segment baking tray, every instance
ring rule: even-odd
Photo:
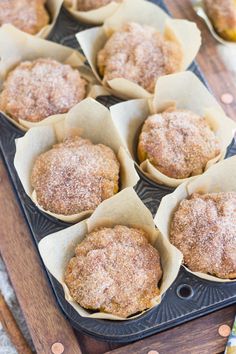
[[[128,321],[113,321],[85,318],[81,317],[65,299],[62,287],[51,274],[47,272],[49,281],[60,307],[71,324],[75,329],[93,336],[98,339],[119,343],[126,343],[138,340],[214,311],[227,306],[236,302],[236,282],[226,283],[211,282],[197,277],[190,273],[183,267],[181,267],[178,277],[165,294],[160,305],[147,312],[136,319]],[[24,133],[15,126],[0,113],[0,148],[18,200],[36,245],[44,237],[71,225],[58,220],[40,211],[26,194],[16,173],[13,162],[15,153],[15,139],[21,137]],[[75,33],[89,27],[80,23],[71,16],[63,7],[49,39],[80,50],[78,43],[74,37]],[[158,185],[149,180],[142,174],[135,190],[144,203],[154,215],[163,196],[172,192],[172,188]],[[109,106],[120,101],[116,97],[102,97],[99,101]],[[197,65],[193,62],[190,69],[207,85]],[[227,158],[236,154],[236,143],[234,139],[227,152]],[[162,1],[152,1],[161,7],[166,10]]]

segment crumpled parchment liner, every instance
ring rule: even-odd
[[[116,225],[124,225],[130,227],[139,227],[146,231],[150,237],[149,242],[159,251],[163,272],[163,276],[160,282],[160,295],[153,299],[153,303],[152,307],[157,306],[161,301],[161,297],[174,281],[179,271],[182,260],[182,255],[169,241],[160,234],[155,227],[151,213],[144,205],[132,188],[126,188],[121,192],[100,204],[93,214],[87,221],[83,221],[71,227],[48,236],[41,240],[39,244],[39,250],[44,263],[47,268],[63,287],[65,294],[65,298],[82,317],[87,317],[100,319],[119,320],[130,320],[138,317],[144,312],[126,319],[106,313],[98,312],[92,313],[83,308],[76,302],[72,298],[64,281],[64,275],[66,267],[69,261],[74,255],[77,244],[81,242],[87,233],[92,231],[97,227],[112,227]]]
[[[115,13],[105,21],[103,27],[97,27],[80,32],[76,36],[94,74],[99,81],[102,82],[97,66],[97,55],[99,50],[103,48],[109,36],[115,31],[121,28],[124,23],[131,22],[136,22],[144,25],[148,25],[155,28],[166,36],[166,38],[176,41],[181,45],[183,58],[180,71],[186,70],[196,56],[201,44],[201,35],[195,23],[185,20],[181,20],[171,19],[161,8],[150,2],[142,0],[126,0],[120,5]],[[106,86],[110,89],[110,93],[125,99],[138,98],[146,98],[154,95],[147,91],[139,85],[123,78],[118,78],[110,80]]]
[[[101,143],[109,147],[115,152],[120,164],[120,188],[123,189],[130,186],[134,186],[138,182],[139,178],[134,166],[133,162],[128,155],[122,145],[119,137],[114,126],[108,109],[91,98],[87,98],[79,103],[66,114],[62,115],[54,116],[54,123],[52,124],[35,128],[31,128],[22,138],[16,139],[16,152],[14,162],[15,167],[22,184],[27,194],[39,208],[39,209],[52,216],[63,221],[70,222],[77,222],[89,216],[93,211],[91,210],[72,215],[64,215],[56,214],[42,208],[37,201],[37,196],[31,185],[31,175],[33,166],[37,157],[41,154],[51,149],[53,145],[64,140],[66,137],[75,136],[79,136],[89,139],[95,144]]]
[[[120,103],[110,107],[111,115],[114,123],[123,141],[123,145],[142,172],[149,178],[157,183],[164,184],[171,187],[175,187],[196,176],[185,179],[177,179],[168,177],[162,173],[147,160],[139,164],[137,157],[138,138],[145,120],[152,114],[162,112],[169,107],[175,105],[177,109],[188,109],[195,113],[205,117],[221,144],[221,154],[208,162],[205,169],[206,170],[218,161],[224,159],[227,148],[230,144],[234,136],[236,129],[236,123],[226,116],[222,108],[195,74],[188,72],[179,73],[165,76],[158,79],[156,86],[155,94],[153,100],[141,99],[128,101]]]
[[[154,219],[155,224],[165,238],[169,240],[169,231],[172,218],[175,211],[181,201],[187,198],[194,193],[198,193],[202,194],[218,192],[227,192],[236,191],[236,156],[234,156],[218,163],[210,168],[202,175],[194,180],[188,181],[179,186],[174,192],[168,195],[163,198]],[[204,279],[217,282],[231,282],[236,280],[228,279],[223,279],[207,274],[199,272],[193,272],[186,267],[185,267],[188,271],[197,276]]]
[[[10,25],[3,25],[0,29],[0,92],[2,89],[3,83],[10,71],[21,62],[28,60],[32,61],[38,58],[52,58],[62,63],[71,65],[73,68],[77,68],[80,72],[81,76],[88,81],[87,95],[90,95],[90,90],[92,90],[92,85],[97,82],[91,71],[87,69],[83,66],[85,59],[85,57],[77,51],[65,46],[30,35],[23,32]],[[6,117],[15,125],[23,130],[27,130],[33,126],[39,126],[50,123],[53,119],[54,116],[46,117],[42,121],[33,123],[20,119],[18,122],[3,112]]]
[[[72,2],[72,6],[68,6],[68,5],[65,0],[64,5],[73,16],[80,21],[83,22],[90,24],[96,25],[101,24],[117,10],[120,5],[120,3],[113,1],[106,5],[99,8],[87,11],[79,11],[77,8],[77,2],[78,1],[74,0]]]

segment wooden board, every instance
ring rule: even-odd
[[[233,76],[227,69],[224,64],[220,59],[217,49],[217,43],[210,33],[205,24],[196,14],[193,9],[191,5],[190,0],[164,0],[173,17],[191,20],[197,23],[198,27],[201,31],[202,35],[202,46],[200,51],[196,59],[205,77],[209,84],[209,86],[212,91],[217,99],[221,104],[221,96],[226,93],[230,93],[234,96],[234,100],[230,105],[226,105],[222,103],[223,108],[226,112],[232,119],[236,120],[236,84],[235,80]]]
[[[134,354],[148,354],[149,351],[153,350],[157,351],[161,354],[167,354],[171,353],[182,354],[216,354],[224,351],[226,344],[227,338],[223,338],[218,334],[218,329],[221,324],[227,324],[231,326],[233,322],[232,318],[232,314],[236,312],[236,306],[232,306],[215,313],[177,327],[171,330],[159,334],[138,342],[119,349],[107,352],[106,354]]]
[[[162,354],[173,353],[182,354],[203,354],[208,353],[215,354],[223,351],[226,343],[226,338],[221,337],[218,333],[219,325],[232,323],[236,308],[233,306],[167,331],[130,345],[119,348],[115,345],[99,342],[90,337],[80,334],[75,334],[61,313],[50,288],[38,254],[20,210],[8,178],[3,162],[0,160],[0,223],[1,227],[0,236],[0,250],[8,271],[29,328],[37,353],[42,354],[52,353],[51,346],[57,342],[62,343],[65,349],[63,353],[72,354],[94,354],[111,353],[116,354],[127,353],[148,354],[150,350],[155,350]],[[236,102],[234,80],[218,57],[214,41],[205,26],[194,13],[188,0],[165,0],[174,17],[192,19],[198,23],[203,35],[203,45],[197,60],[213,91],[219,101],[223,93],[231,93],[235,96],[232,104],[223,106],[229,116],[236,120]]]

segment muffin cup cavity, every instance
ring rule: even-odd
[[[194,193],[204,194],[208,193],[229,192],[236,191],[235,178],[236,180],[236,157],[234,156],[218,163],[217,165],[212,166],[201,176],[193,180],[185,182],[181,185],[172,193],[164,197],[162,200],[154,219],[155,224],[164,237],[169,240],[169,234],[171,222],[175,211],[181,201],[187,198]],[[229,282],[236,281],[236,279],[223,279],[207,274],[199,272],[192,272],[189,268],[185,267],[189,272],[201,278],[212,281],[219,282]]]
[[[2,91],[4,81],[9,73],[19,64],[24,61],[32,61],[39,58],[50,58],[64,64],[68,64],[73,68],[79,70],[81,77],[88,81],[86,89],[88,97],[93,85],[96,81],[91,71],[83,65],[85,60],[84,56],[77,51],[62,45],[33,36],[22,32],[10,25],[3,25],[0,29],[0,55],[1,59],[0,64],[0,91]],[[21,129],[25,131],[32,127],[50,124],[54,121],[54,116],[46,117],[41,122],[34,123],[21,119],[18,121],[12,118],[4,112],[4,114],[10,121]]]
[[[163,276],[160,282],[160,295],[152,300],[152,308],[158,305],[161,301],[162,296],[171,285],[175,279],[179,271],[182,260],[182,255],[176,248],[169,243],[169,241],[160,234],[155,227],[151,214],[141,201],[132,188],[127,188],[115,196],[105,201],[98,207],[90,218],[62,231],[55,233],[44,238],[39,244],[39,250],[45,265],[50,272],[59,282],[63,287],[65,294],[65,298],[82,317],[86,317],[113,320],[131,320],[141,315],[146,311],[128,318],[122,318],[110,314],[99,312],[92,313],[83,308],[73,300],[64,281],[64,272],[69,261],[74,255],[76,246],[82,241],[86,234],[98,227],[113,227],[116,225],[122,225],[130,227],[137,227],[143,229],[150,236],[149,241],[159,252],[163,271]]]
[[[95,144],[101,143],[111,148],[116,155],[120,163],[120,190],[130,186],[134,186],[138,182],[139,178],[134,167],[134,163],[130,158],[123,147],[110,116],[109,110],[91,98],[87,98],[78,104],[66,114],[53,117],[53,123],[48,125],[30,129],[22,138],[16,140],[16,152],[14,162],[16,170],[26,193],[39,208],[46,213],[60,220],[68,222],[77,222],[87,217],[92,214],[93,210],[87,211],[72,215],[58,215],[42,208],[37,201],[37,196],[31,185],[31,175],[33,166],[37,157],[41,154],[51,149],[54,144],[61,142],[66,138],[75,136],[79,136],[90,140]]]
[[[136,22],[142,25],[147,25],[154,28],[158,31],[163,34],[166,39],[176,42],[180,45],[182,56],[182,61],[180,67],[180,71],[186,70],[195,57],[201,45],[201,37],[200,32],[194,23],[184,20],[173,20],[162,10],[156,5],[146,1],[140,0],[127,0],[120,5],[115,13],[105,21],[103,26],[94,28],[80,32],[76,36],[79,43],[90,65],[94,74],[101,83],[102,79],[99,74],[97,64],[97,55],[99,50],[103,48],[107,40],[113,32],[119,30],[125,23],[132,22]],[[147,98],[154,95],[139,85],[124,78],[117,78],[109,81],[106,87],[110,93],[125,99],[140,98]]]
[[[80,21],[86,23],[90,24],[97,25],[103,24],[105,20],[109,17],[117,10],[120,5],[120,3],[113,1],[104,6],[103,6],[99,8],[87,11],[79,11],[77,8],[77,2],[74,0],[69,4],[67,4],[65,0],[64,5],[73,16],[74,17]]]
[[[198,78],[192,72],[184,72],[162,77],[158,79],[155,92],[153,99],[141,99],[124,102],[115,105],[110,108],[113,121],[121,137],[124,146],[138,167],[148,178],[157,183],[166,185],[172,187],[176,187],[192,178],[196,178],[196,176],[190,177],[186,179],[177,179],[168,177],[162,173],[147,160],[139,164],[137,153],[138,140],[144,121],[151,115],[162,112],[169,107],[174,106],[178,109],[186,109],[205,117],[211,128],[220,142],[221,152],[218,156],[207,163],[205,170],[220,160],[224,159],[227,148],[230,144],[234,136],[236,130],[236,126],[235,122],[228,118],[216,100]]]

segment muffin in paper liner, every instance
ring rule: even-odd
[[[194,193],[204,194],[208,193],[229,192],[236,191],[236,186],[235,182],[236,178],[236,156],[234,156],[218,163],[218,164],[211,167],[202,175],[190,181],[188,181],[179,186],[174,192],[164,197],[161,202],[154,219],[155,224],[164,237],[169,240],[169,233],[171,221],[176,209],[181,201],[187,198]],[[222,279],[215,276],[199,272],[192,272],[189,268],[185,267],[189,272],[201,278],[212,281],[219,282],[229,282],[236,281],[236,279]]]
[[[180,71],[186,70],[196,56],[201,44],[201,36],[196,24],[186,20],[175,20],[170,18],[164,11],[154,4],[143,0],[126,0],[120,5],[115,13],[105,21],[103,26],[90,29],[78,33],[76,37],[98,81],[103,82],[99,74],[97,64],[97,54],[104,46],[107,40],[113,32],[119,30],[125,23],[132,22],[136,22],[142,25],[147,25],[154,28],[165,36],[169,40],[179,43],[182,53],[182,59]],[[124,78],[117,78],[110,80],[106,86],[108,93],[118,96],[125,99],[138,98],[146,98],[154,95],[139,85]]]
[[[35,34],[36,37],[45,38],[47,37],[53,28],[55,24],[61,9],[63,2],[63,0],[46,0],[45,2],[45,6],[46,10],[49,15],[49,23],[45,26],[41,28],[39,32]]]
[[[155,227],[151,213],[144,205],[132,188],[126,188],[126,189],[109,199],[101,203],[90,218],[64,230],[57,232],[46,237],[39,242],[39,250],[44,263],[49,271],[59,282],[63,287],[65,294],[65,298],[82,317],[96,318],[114,320],[130,320],[140,316],[143,312],[137,315],[126,318],[118,317],[110,314],[99,312],[92,313],[83,308],[76,302],[71,297],[67,286],[64,281],[64,272],[69,261],[74,255],[76,246],[82,241],[86,234],[98,227],[113,227],[116,225],[122,225],[130,227],[137,227],[143,229],[150,237],[149,242],[159,251],[163,273],[160,283],[160,295],[153,299],[152,307],[157,306],[161,301],[162,296],[175,280],[179,271],[182,260],[182,255],[169,241],[160,234]]]
[[[92,86],[96,81],[91,71],[87,69],[83,66],[85,59],[79,52],[68,47],[27,34],[10,25],[3,25],[0,29],[0,55],[1,59],[0,64],[0,92],[2,89],[3,83],[9,72],[22,62],[27,60],[32,61],[39,58],[49,58],[54,59],[61,63],[68,64],[73,68],[77,68],[84,79],[88,81],[87,90],[87,94],[88,96]],[[38,126],[50,123],[53,121],[52,116],[47,117],[39,122],[34,123],[21,119],[17,121],[3,112],[6,117],[14,124],[18,126],[21,130],[26,130],[33,126]]]
[[[114,1],[111,2],[106,5],[99,8],[87,11],[81,11],[77,9],[77,2],[76,0],[68,1],[64,0],[64,5],[75,18],[82,22],[95,25],[101,24],[117,10],[121,3]]]
[[[87,98],[71,109],[67,114],[55,116],[52,124],[35,128],[31,128],[22,138],[16,139],[16,152],[14,160],[14,164],[19,177],[26,193],[41,210],[50,215],[63,221],[70,222],[77,222],[87,217],[92,214],[93,210],[83,212],[71,215],[62,215],[56,214],[42,208],[37,201],[37,196],[31,185],[31,175],[33,166],[36,159],[39,155],[51,149],[54,144],[61,142],[66,138],[74,136],[79,136],[90,140],[95,144],[101,143],[111,148],[116,155],[120,163],[120,190],[130,186],[134,186],[138,182],[139,178],[134,167],[133,162],[128,155],[122,145],[119,137],[114,126],[110,116],[109,110],[102,105],[91,98]]]
[[[195,176],[184,179],[179,179],[168,177],[162,173],[147,160],[139,164],[137,157],[138,138],[145,120],[151,115],[162,112],[169,107],[176,106],[177,109],[187,109],[201,116],[204,116],[221,144],[221,152],[218,156],[207,163],[205,170],[220,160],[224,159],[228,147],[233,139],[236,129],[236,123],[225,115],[225,113],[215,99],[194,73],[186,72],[164,76],[158,79],[155,92],[153,99],[138,99],[120,103],[110,107],[111,115],[114,123],[121,137],[124,146],[141,171],[150,179],[157,183],[166,185],[172,187],[176,187],[190,178],[195,178]]]
[[[230,1],[208,0],[204,0],[199,3],[199,5],[206,14],[204,17],[206,17],[205,22],[210,21],[210,25],[214,28],[213,31],[215,30],[220,37],[229,42],[229,44],[234,44],[236,41],[236,4],[234,0]]]

